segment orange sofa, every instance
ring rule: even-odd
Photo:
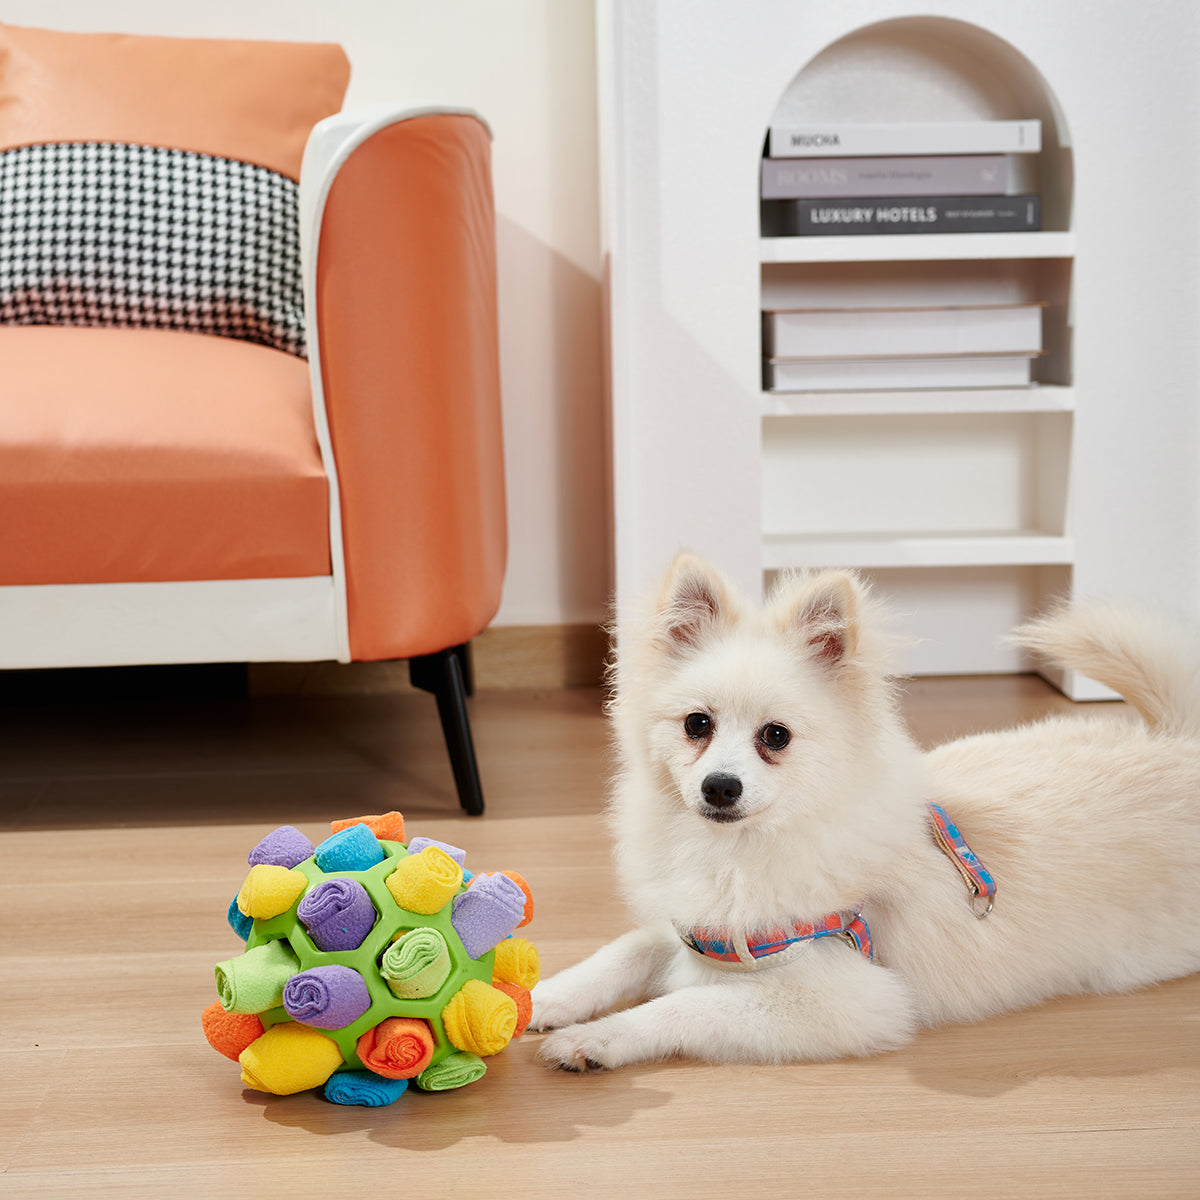
[[[484,807],[464,701],[470,685],[466,648],[499,607],[506,546],[489,129],[474,112],[449,107],[388,105],[339,113],[349,68],[338,46],[70,34],[0,25],[0,668],[257,661],[409,659],[414,683],[437,694],[461,803],[472,814]]]

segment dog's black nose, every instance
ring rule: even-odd
[[[701,786],[702,795],[707,803],[716,807],[728,807],[736,803],[742,794],[743,788],[741,780],[728,774],[714,773],[706,777]]]

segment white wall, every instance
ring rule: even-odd
[[[510,546],[507,582],[497,624],[594,622],[604,615],[611,571],[602,368],[593,0],[240,0],[212,0],[186,5],[153,0],[3,0],[0,22],[73,30],[334,41],[346,48],[353,70],[347,105],[404,97],[461,103],[477,108],[492,125],[498,232],[501,356],[508,477]]]

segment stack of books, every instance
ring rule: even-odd
[[[840,391],[1029,386],[1032,361],[1042,352],[1042,303],[836,309],[777,309],[763,312],[764,389],[771,392]]]
[[[1022,190],[1029,158],[1041,148],[1041,122],[1032,119],[936,123],[772,125],[761,177],[762,231],[765,236],[847,235],[1036,231],[1041,228],[1041,195]]]

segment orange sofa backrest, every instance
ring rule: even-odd
[[[247,161],[298,179],[305,142],[314,123],[339,110],[349,79],[349,62],[339,45],[158,37],[115,34],[71,33],[0,24],[0,149],[45,142],[112,141],[188,150]]]

